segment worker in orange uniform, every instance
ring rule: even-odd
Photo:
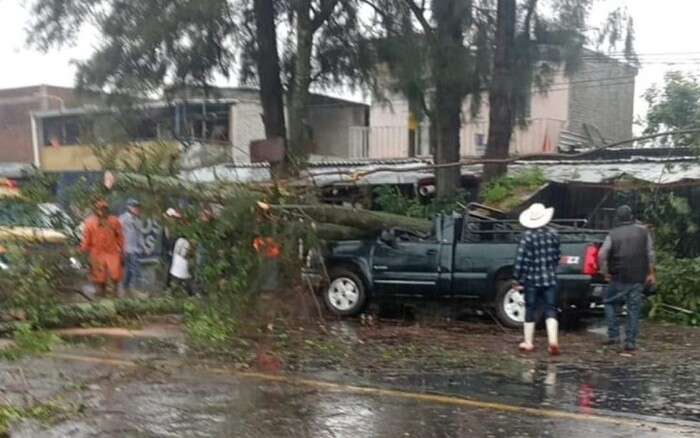
[[[279,262],[278,260],[281,250],[277,241],[271,237],[256,237],[253,241],[253,249],[265,258],[261,267],[260,277],[257,282],[256,288],[259,286],[262,291],[272,291],[278,289]]]
[[[122,277],[122,258],[124,241],[122,227],[118,218],[109,212],[109,204],[104,200],[98,200],[94,207],[94,213],[85,220],[82,240],[80,250],[88,254],[90,262],[90,279],[96,287],[96,295],[106,297],[117,297],[117,286]]]

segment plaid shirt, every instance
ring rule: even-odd
[[[556,231],[547,227],[536,229],[528,230],[523,233],[518,249],[515,263],[514,276],[514,280],[523,285],[527,285],[535,287],[547,287],[556,285],[556,270],[561,255],[560,250],[560,240]]]

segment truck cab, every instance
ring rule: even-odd
[[[524,300],[521,292],[511,289],[512,269],[522,229],[517,221],[508,219],[503,212],[478,204],[469,204],[464,212],[436,215],[433,219],[433,233],[425,234],[399,228],[386,229],[373,239],[334,242],[329,244],[323,256],[323,262],[328,274],[326,285],[321,288],[327,307],[336,314],[353,315],[361,312],[370,301],[397,302],[421,300],[440,301],[471,307],[483,307],[493,310],[500,322],[509,327],[519,327],[524,317]],[[597,250],[605,236],[605,232],[585,228],[585,220],[556,220],[549,225],[560,233],[562,256],[558,270],[560,308],[565,309],[584,309],[602,298],[604,282],[597,270]]]

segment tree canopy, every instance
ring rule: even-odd
[[[700,123],[700,84],[695,76],[677,71],[666,72],[663,85],[654,85],[645,92],[644,97],[649,106],[646,117],[645,134],[654,134],[666,131],[671,131],[698,128]],[[663,143],[679,146],[697,145],[700,138],[696,133],[676,136],[660,137]]]

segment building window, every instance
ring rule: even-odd
[[[475,134],[474,135],[474,143],[475,147],[474,151],[476,156],[483,156],[485,153],[486,144],[485,135],[481,133],[477,133]]]
[[[72,117],[64,117],[48,118],[43,120],[43,132],[44,146],[48,146],[75,145],[80,143],[81,131],[81,123],[78,117],[70,116]]]

